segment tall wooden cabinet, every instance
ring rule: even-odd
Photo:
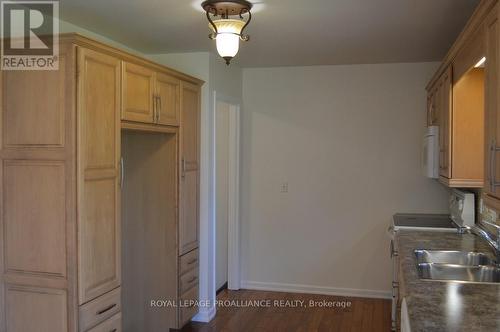
[[[168,237],[159,236],[171,257],[165,271],[169,277],[162,289],[171,289],[172,300],[198,299],[199,111],[199,92],[202,81],[75,34],[60,36],[60,69],[56,71],[0,71],[0,198],[0,332],[35,331],[121,331],[123,318],[122,299],[123,286],[122,247],[128,245],[122,241],[121,194],[124,175],[121,160],[121,143],[124,129],[140,132],[167,132],[173,137],[163,149],[167,155],[157,161],[171,160],[172,167],[161,181],[167,181],[168,190],[159,189],[150,195],[163,210],[157,210],[155,222],[159,229],[169,229]],[[175,309],[165,329],[180,327],[196,313],[195,307]],[[163,258],[160,245],[157,259]],[[142,179],[135,180],[140,189]],[[165,219],[169,226],[161,226]]]
[[[80,209],[78,216],[78,254],[79,304],[85,303],[120,286],[121,278],[120,257],[120,190],[119,186],[120,158],[120,59],[91,50],[78,47],[78,56],[77,138],[78,202]]]
[[[181,185],[180,189],[181,197],[180,215],[179,236],[179,251],[181,255],[186,253],[193,249],[197,248],[199,239],[199,229],[198,225],[199,213],[199,143],[200,96],[199,89],[196,85],[183,82],[181,85],[181,103],[182,107],[181,118],[181,171]]]
[[[1,184],[0,243],[0,331],[76,331],[78,319],[77,308],[77,259],[76,154],[76,116],[75,112],[76,90],[76,52],[74,46],[65,44],[60,46],[59,71],[0,71],[1,146],[0,151]]]

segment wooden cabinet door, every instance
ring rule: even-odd
[[[73,45],[61,42],[60,46],[58,70],[16,70],[0,71],[0,183],[1,208],[0,219],[0,332],[36,331],[67,332],[76,330],[75,304],[76,298],[76,259],[73,255],[76,248],[76,218],[75,147],[76,53]]]
[[[156,73],[156,79],[157,115],[156,123],[164,125],[170,125],[177,126],[179,125],[180,107],[180,80],[162,73]]]
[[[451,123],[452,109],[451,99],[452,95],[452,76],[451,65],[443,74],[439,81],[438,90],[437,101],[439,104],[439,123],[440,161],[439,169],[440,167],[439,173],[441,177],[451,178],[451,136],[451,132],[450,127]]]
[[[154,71],[142,66],[126,62],[123,62],[122,75],[123,80],[122,83],[122,113],[121,118],[125,120],[148,123],[153,123],[155,116],[155,102],[154,89],[155,75]]]
[[[83,304],[119,286],[121,282],[120,251],[120,219],[119,168],[120,146],[120,60],[88,49],[78,48],[78,66],[79,70],[77,107],[78,111],[78,257],[79,304]]]
[[[183,82],[181,84],[181,156],[180,203],[179,240],[179,254],[181,255],[193,249],[198,247],[199,233],[199,154],[200,91],[198,86]]]
[[[485,28],[486,34],[486,45],[485,82],[485,174],[485,181],[484,190],[489,195],[500,199],[500,148],[499,144],[500,140],[500,117],[498,113],[500,108],[499,103],[500,86],[498,82],[500,74],[499,30],[498,9],[496,5],[487,19]]]

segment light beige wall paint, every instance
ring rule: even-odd
[[[150,54],[146,56],[154,61],[169,67],[199,78],[205,81],[206,85],[209,81],[209,60],[210,54],[207,52],[194,52],[190,53],[180,53],[158,54]]]
[[[139,56],[145,56],[145,54],[138,50],[131,48],[124,44],[118,42],[105,36],[91,31],[66,21],[59,19],[59,25],[60,33],[68,33],[75,32],[85,36],[107,44],[121,49]]]
[[[228,194],[229,184],[228,180],[229,154],[229,119],[230,105],[224,102],[217,102],[215,117],[216,133],[215,131],[216,142],[215,146],[216,184],[216,288],[218,289],[224,285],[228,280],[228,216],[229,209]]]
[[[212,85],[212,89],[222,98],[229,99],[233,103],[241,104],[242,98],[242,69],[234,64],[227,66],[222,58],[217,55],[210,53],[210,80]]]
[[[393,214],[397,212],[447,212],[447,190],[436,182],[421,176],[420,162],[422,139],[425,123],[426,94],[424,87],[438,63],[405,64],[264,68],[243,70],[244,110],[242,114],[242,173],[241,177],[242,273],[243,284],[278,286],[282,284],[316,286],[321,290],[350,289],[383,293],[390,290],[391,279],[386,230]],[[289,193],[280,193],[281,182],[289,182]]]

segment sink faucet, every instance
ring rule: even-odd
[[[461,227],[457,230],[459,234],[463,234],[467,232],[474,234],[478,236],[484,240],[494,249],[496,258],[496,264],[500,266],[500,226],[490,222],[483,220],[477,224],[471,227]],[[488,226],[496,230],[496,236],[494,237],[488,232],[486,228]]]

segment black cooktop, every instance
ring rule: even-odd
[[[449,215],[443,214],[410,214],[396,213],[393,217],[394,226],[399,227],[415,227],[438,228],[456,228],[455,224],[451,219]]]

